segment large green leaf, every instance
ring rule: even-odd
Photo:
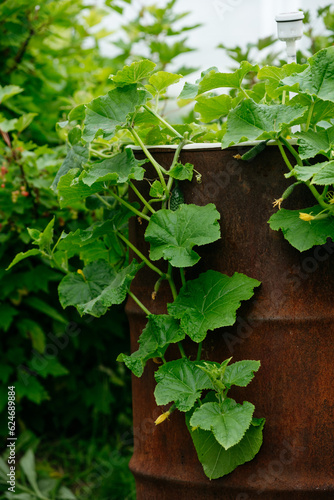
[[[107,309],[114,304],[120,304],[125,300],[129,286],[138,269],[138,264],[134,261],[128,266],[117,273],[105,260],[99,260],[88,265],[79,273],[70,273],[62,279],[58,287],[59,297],[61,304],[64,308],[71,305],[76,307],[80,315],[87,314],[91,314],[92,316],[99,317],[106,313]]]
[[[106,139],[112,138],[116,130],[124,126],[127,122],[130,116],[136,109],[144,104],[150,94],[145,90],[137,90],[136,84],[122,87],[118,87],[110,91],[105,95],[95,99],[86,105],[86,117],[84,123],[84,128],[83,139],[89,142],[93,140],[96,136],[101,135]]]
[[[134,84],[149,76],[153,71],[156,66],[156,64],[149,60],[145,59],[144,60],[133,62],[130,66],[125,66],[120,70],[118,71],[116,75],[111,75],[109,78],[118,86],[124,87],[125,85],[129,85]]]
[[[60,178],[58,184],[58,194],[60,207],[63,208],[69,206],[74,206],[79,203],[83,202],[84,199],[90,196],[103,190],[103,183],[97,182],[91,186],[85,185],[78,175],[80,171],[77,169],[72,169]]]
[[[160,367],[155,373],[157,385],[154,393],[157,405],[165,405],[173,401],[178,409],[185,412],[190,410],[194,405],[196,401],[201,395],[202,390],[207,389],[213,389],[212,384],[207,374],[199,368],[202,362],[191,361],[186,358],[182,358],[178,360],[168,362]]]
[[[182,180],[186,180],[191,181],[193,176],[193,173],[194,165],[193,165],[189,163],[184,164],[177,162],[176,162],[172,168],[168,171],[168,174],[175,179]]]
[[[240,67],[233,73],[222,73],[218,72],[214,69],[204,75],[199,84],[198,94],[201,94],[210,90],[227,87],[230,88],[240,88],[242,81],[246,74],[252,71],[257,72],[259,68],[257,65],[253,65],[246,61],[242,61]]]
[[[329,159],[334,148],[334,126],[324,129],[317,126],[317,130],[309,130],[306,132],[299,132],[294,135],[298,137],[299,154],[302,159],[312,158],[316,155],[321,154],[325,156]]]
[[[326,185],[332,185],[334,182],[334,160],[315,164],[310,166],[301,166],[297,165],[286,177],[290,177],[295,176],[299,180],[305,182],[311,180],[311,184]]]
[[[304,106],[308,106],[310,111],[308,117],[310,120],[310,126],[315,125],[322,121],[327,121],[330,123],[334,116],[334,102],[330,101],[318,100],[314,101],[314,99],[312,96],[305,94],[297,94],[289,101],[289,105],[294,105],[298,104]],[[312,109],[309,107],[312,106]]]
[[[248,141],[267,139],[273,139],[277,138],[281,131],[288,126],[299,123],[307,108],[299,105],[294,106],[274,105],[270,106],[256,103],[250,99],[245,99],[234,109],[229,114],[227,124],[227,131],[223,138],[222,146],[224,148],[243,141],[250,140]]]
[[[268,222],[269,222],[271,229],[276,230],[281,229],[285,238],[289,241],[289,243],[300,251],[304,251],[309,249],[316,245],[320,245],[326,243],[328,236],[334,240],[334,218],[331,216],[325,219],[306,221],[300,219],[299,215],[301,212],[315,216],[323,210],[319,205],[301,210],[290,210],[282,209],[272,215]]]
[[[210,270],[200,275],[197,279],[188,282],[182,288],[174,303],[168,305],[168,310],[170,314],[176,318],[181,320],[181,326],[192,339],[196,342],[202,341],[205,337],[208,330],[213,330],[217,328],[234,324],[236,317],[236,311],[239,307],[242,300],[246,300],[252,297],[254,288],[260,285],[260,282],[243,274],[235,273],[231,278],[216,271]]]
[[[334,76],[334,47],[332,46],[321,50],[308,59],[309,66],[302,72],[287,77],[282,80],[282,84],[295,88],[295,84],[298,84],[298,89],[300,93],[304,93],[326,101],[334,101],[334,88],[333,84]]]
[[[283,67],[269,66],[263,66],[258,73],[257,77],[261,80],[266,80],[266,92],[270,97],[275,98],[283,93],[283,91],[289,86],[283,86],[280,81],[294,73],[299,73],[306,69],[309,66],[306,64],[302,65],[294,63],[290,63],[282,66]]]
[[[145,172],[145,170],[140,166],[145,163],[145,160],[136,160],[131,149],[127,148],[122,152],[113,156],[109,159],[103,159],[105,160],[95,162],[91,164],[89,170],[85,170],[80,176],[80,180],[86,185],[91,186],[97,182],[107,181],[113,184],[123,183],[130,179],[142,180]]]
[[[236,403],[233,399],[227,398],[221,403],[215,402],[205,403],[195,410],[190,420],[191,427],[197,427],[207,431],[211,430],[219,444],[227,450],[239,442],[242,438],[250,425],[255,408],[251,403],[245,401],[242,405]]]
[[[194,444],[199,460],[203,466],[204,472],[209,479],[215,479],[227,475],[240,465],[253,459],[260,449],[263,440],[262,433],[265,421],[264,419],[253,419],[249,428],[239,443],[227,450],[222,447],[215,438],[212,432],[199,429],[192,429],[189,423],[191,416],[191,411],[186,416],[186,422]]]
[[[193,110],[197,112],[201,115],[201,121],[207,123],[220,118],[228,114],[232,106],[232,99],[229,95],[224,94],[212,97],[204,95],[205,96],[198,96],[196,99],[196,104]]]
[[[258,371],[260,367],[260,361],[252,360],[241,360],[243,361],[236,362],[227,366],[225,370],[223,381],[226,386],[230,388],[233,385],[244,387],[250,383],[254,376],[254,372]]]
[[[205,206],[189,205],[182,204],[174,211],[162,209],[151,216],[145,235],[145,239],[150,242],[150,259],[155,260],[162,258],[168,260],[174,267],[185,267],[192,266],[198,262],[200,257],[193,249],[193,245],[204,245],[216,241],[220,236],[220,231],[218,222],[220,215],[213,204],[209,204]]]
[[[120,354],[116,360],[125,362],[126,366],[138,377],[142,375],[146,362],[150,359],[163,356],[169,344],[179,342],[185,338],[185,332],[181,330],[179,322],[170,316],[166,315],[150,315],[148,318],[148,322],[138,341],[140,345],[139,349],[130,355]]]

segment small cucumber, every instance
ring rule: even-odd
[[[169,206],[172,211],[175,211],[179,206],[180,205],[184,203],[184,196],[179,186],[176,186],[173,190],[170,197]]]
[[[258,154],[264,150],[269,139],[264,141],[263,141],[258,144],[252,148],[243,155],[241,157],[242,160],[247,161],[254,159]]]

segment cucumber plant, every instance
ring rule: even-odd
[[[155,373],[156,382],[155,397],[157,405],[170,405],[169,410],[162,413],[155,423],[161,425],[175,411],[184,412],[187,425],[205,472],[209,478],[221,477],[255,456],[261,446],[264,418],[254,418],[255,405],[246,401],[241,404],[226,395],[233,385],[245,388],[261,365],[256,359],[232,363],[232,359],[211,361],[202,358],[202,344],[209,331],[234,324],[240,302],[250,299],[261,282],[237,272],[231,277],[211,269],[188,281],[184,270],[197,264],[200,258],[197,248],[220,239],[219,213],[212,203],[202,206],[184,203],[181,182],[202,181],[192,164],[183,164],[178,160],[183,146],[200,134],[198,128],[187,125],[171,125],[159,114],[159,99],[164,96],[168,87],[181,79],[181,75],[155,70],[155,64],[145,59],[127,66],[110,77],[113,88],[108,93],[72,110],[69,116],[70,126],[68,133],[69,151],[53,182],[53,188],[57,190],[60,206],[91,209],[94,221],[89,227],[63,234],[54,239],[54,218],[43,231],[28,230],[36,247],[16,256],[11,266],[29,256],[38,254],[65,275],[58,287],[60,301],[63,307],[74,306],[81,315],[88,314],[100,318],[112,304],[121,304],[129,294],[147,316],[147,323],[140,336],[138,350],[130,355],[123,353],[118,357],[137,377],[141,376],[149,359],[158,358],[161,362]],[[174,300],[166,305],[166,314],[153,314],[131,290],[130,285],[136,274],[145,265],[157,274],[157,284],[152,292],[156,297],[161,282],[166,280]],[[165,141],[176,144],[175,154],[169,169],[159,164],[145,145],[155,134],[156,142]],[[146,225],[144,238],[150,245],[149,258],[133,245],[127,234],[127,224],[130,217],[135,217],[136,223]],[[150,183],[148,197],[144,196],[140,185],[147,185],[146,171],[148,161],[155,172],[155,181]],[[187,336],[197,345],[195,358],[188,355],[183,344]],[[146,156],[146,160],[138,160],[131,148],[125,147],[131,142],[139,145]],[[177,344],[180,357],[168,362],[166,352],[171,344]],[[130,202],[127,197],[128,190],[133,191],[139,202]],[[129,261],[129,248],[136,258]],[[78,257],[84,264],[78,268]],[[204,306],[202,298],[207,297]]]
[[[161,424],[177,410],[185,414],[186,422],[205,473],[210,479],[221,477],[255,456],[261,447],[264,418],[254,418],[254,405],[246,401],[242,405],[227,396],[232,385],[246,387],[261,364],[256,359],[232,363],[231,359],[212,361],[202,359],[202,344],[208,332],[234,323],[240,302],[250,299],[259,283],[256,279],[237,273],[230,277],[211,269],[190,280],[186,279],[185,270],[197,264],[201,256],[193,249],[220,239],[219,219],[220,215],[212,203],[202,206],[183,203],[180,183],[192,181],[195,166],[179,162],[181,149],[189,142],[222,141],[222,148],[246,141],[262,141],[239,161],[251,161],[271,140],[277,145],[287,168],[286,178],[294,178],[291,186],[273,203],[279,210],[268,220],[272,230],[281,230],[285,238],[298,250],[303,251],[334,237],[334,210],[332,186],[334,182],[334,93],[332,84],[334,71],[334,46],[318,52],[303,65],[292,63],[279,68],[254,66],[244,60],[234,73],[221,73],[215,68],[209,68],[195,84],[186,83],[180,95],[182,102],[192,102],[200,120],[195,123],[170,125],[161,114],[158,106],[168,87],[182,79],[181,75],[155,70],[155,64],[148,60],[137,61],[111,76],[112,91],[74,109],[70,112],[68,134],[69,152],[53,183],[61,208],[77,206],[93,211],[93,222],[89,227],[62,234],[54,241],[52,219],[44,231],[30,230],[30,235],[37,247],[16,256],[11,266],[30,255],[39,254],[65,273],[58,290],[62,307],[73,306],[81,313],[99,317],[113,304],[121,304],[129,294],[148,318],[140,337],[138,350],[129,355],[123,353],[117,358],[128,366],[135,376],[141,376],[149,359],[159,358],[162,364],[155,372],[156,383],[155,396],[157,405],[171,405],[155,422]],[[166,305],[166,314],[153,314],[131,290],[130,285],[137,272],[145,265],[157,274],[157,283],[152,292],[156,297],[161,281],[167,281],[174,300]],[[149,258],[133,245],[127,234],[127,223],[130,217],[136,217],[136,223],[145,225],[145,239],[150,245]],[[316,205],[296,210],[280,208],[289,195],[302,188],[309,190],[315,198]],[[156,161],[146,144],[176,144],[174,157],[169,168]],[[140,186],[147,184],[146,161],[150,162],[156,176],[146,197]],[[183,343],[187,336],[199,347],[196,360],[187,355]],[[166,351],[171,344],[176,344],[180,353],[180,359],[167,361]],[[250,90],[243,83],[249,72],[256,73],[257,82]],[[147,160],[137,160],[129,144],[140,146]],[[217,95],[217,89],[233,88],[235,97],[225,94]],[[139,202],[131,202],[126,198],[130,189]],[[129,262],[129,248],[137,258]],[[301,129],[296,133],[292,127],[298,124]],[[78,269],[78,257],[84,264]],[[177,286],[177,274],[182,286]],[[202,182],[197,172],[196,181]],[[167,261],[167,271],[162,262]]]

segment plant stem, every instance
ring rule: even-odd
[[[241,91],[248,100],[250,97],[244,88],[240,87],[239,87]]]
[[[279,139],[295,158],[298,164],[298,165],[303,166],[303,163],[299,155],[295,149],[284,137],[280,137]]]
[[[198,346],[197,357],[196,356],[196,361],[199,361],[201,358],[202,346],[202,342],[200,342]]]
[[[181,358],[185,358],[187,357],[185,353],[184,349],[181,342],[179,342],[177,343],[181,356],[183,357]]]
[[[90,148],[90,153],[91,153],[95,156],[106,159],[110,158],[114,155],[106,155],[103,153],[96,150],[92,148]]]
[[[183,147],[188,141],[184,138],[183,139],[179,144],[175,152],[171,166],[169,170],[170,170],[174,167],[177,162],[179,158],[179,156]],[[174,179],[171,177],[170,176],[168,182],[167,186],[168,192],[169,193],[173,183]]]
[[[177,292],[174,281],[172,275],[172,267],[170,263],[168,265],[168,269],[167,274],[166,276],[173,296],[174,301],[177,297]]]
[[[119,196],[117,194],[110,190],[110,194],[118,201],[125,206],[130,210],[140,217],[148,221],[151,219],[147,216],[147,215],[133,207],[133,206],[124,200]],[[99,196],[101,195],[96,195],[102,202],[111,208],[113,207],[101,197]]]
[[[155,266],[137,249],[123,234],[118,231],[115,231],[117,235],[128,247],[132,249],[141,260],[149,267],[158,274],[161,278],[165,279],[166,275],[159,269]]]
[[[180,268],[180,274],[181,278],[182,286],[185,286],[186,284],[185,273],[183,268]]]
[[[182,139],[183,139],[183,136],[178,132],[167,122],[157,113],[146,105],[142,106],[150,113],[153,115],[166,127],[176,136]]]
[[[315,104],[315,102],[313,101],[309,109],[309,111],[305,128],[305,131],[308,131],[310,124],[314,108]]]
[[[332,208],[328,204],[323,201],[322,197],[317,190],[310,182],[311,181],[305,181],[304,184],[308,187],[319,204],[322,208],[327,209]],[[292,173],[294,169],[289,160],[280,141],[280,139],[277,139],[276,142],[280,150],[282,156],[287,166]],[[297,178],[297,177],[294,173],[293,175]]]
[[[151,315],[151,313],[142,303],[130,290],[128,293],[135,302],[146,314],[147,315]]]
[[[148,210],[152,212],[150,213],[155,213],[155,211],[142,195],[139,191],[131,181],[129,181],[129,184],[135,193],[138,197],[143,203]]]
[[[131,133],[137,141],[145,154],[155,169],[159,177],[161,183],[164,189],[167,196],[168,196],[168,192],[167,187],[165,180],[163,176],[163,172],[167,172],[163,168],[153,157],[147,149],[146,147],[137,133],[133,128],[129,129]]]

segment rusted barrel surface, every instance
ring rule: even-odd
[[[233,355],[233,361],[252,359],[261,360],[261,368],[247,388],[235,390],[231,395],[239,402],[247,400],[255,404],[257,417],[265,417],[264,440],[261,450],[254,460],[243,465],[221,479],[209,481],[204,474],[185,424],[184,415],[175,411],[167,422],[155,427],[154,420],[161,412],[156,406],[153,394],[155,386],[154,372],[157,367],[150,360],[141,379],[133,377],[133,403],[135,447],[130,466],[136,479],[138,500],[169,500],[173,498],[211,500],[215,499],[234,500],[262,499],[267,500],[329,499],[334,497],[334,420],[333,401],[334,359],[333,334],[334,244],[330,243],[302,253],[291,247],[280,232],[271,231],[267,222],[274,210],[272,204],[291,182],[283,178],[286,170],[277,147],[269,147],[253,161],[244,163],[233,158],[237,153],[243,154],[247,148],[235,147],[226,150],[183,150],[180,161],[193,163],[202,176],[202,184],[184,182],[185,202],[203,205],[213,202],[221,213],[221,241],[198,249],[202,258],[198,265],[186,272],[189,279],[210,268],[231,275],[236,271],[260,280],[262,284],[251,301],[239,308],[236,326],[211,332],[204,344],[204,357],[220,362]],[[153,313],[166,313],[166,303],[171,297],[167,288],[161,289],[155,301],[150,298],[157,276],[145,268],[133,283],[133,291]],[[137,340],[145,324],[145,317],[129,299],[127,309],[131,329],[132,349],[137,350]],[[293,195],[293,202],[285,201],[284,208],[303,208],[315,204],[304,186],[298,186]],[[142,236],[146,226],[133,219],[130,231],[131,240],[144,252],[149,252]],[[170,166],[174,151],[153,150],[153,154],[162,165]],[[190,343],[186,353],[192,353]],[[171,351],[169,359],[178,353]]]

